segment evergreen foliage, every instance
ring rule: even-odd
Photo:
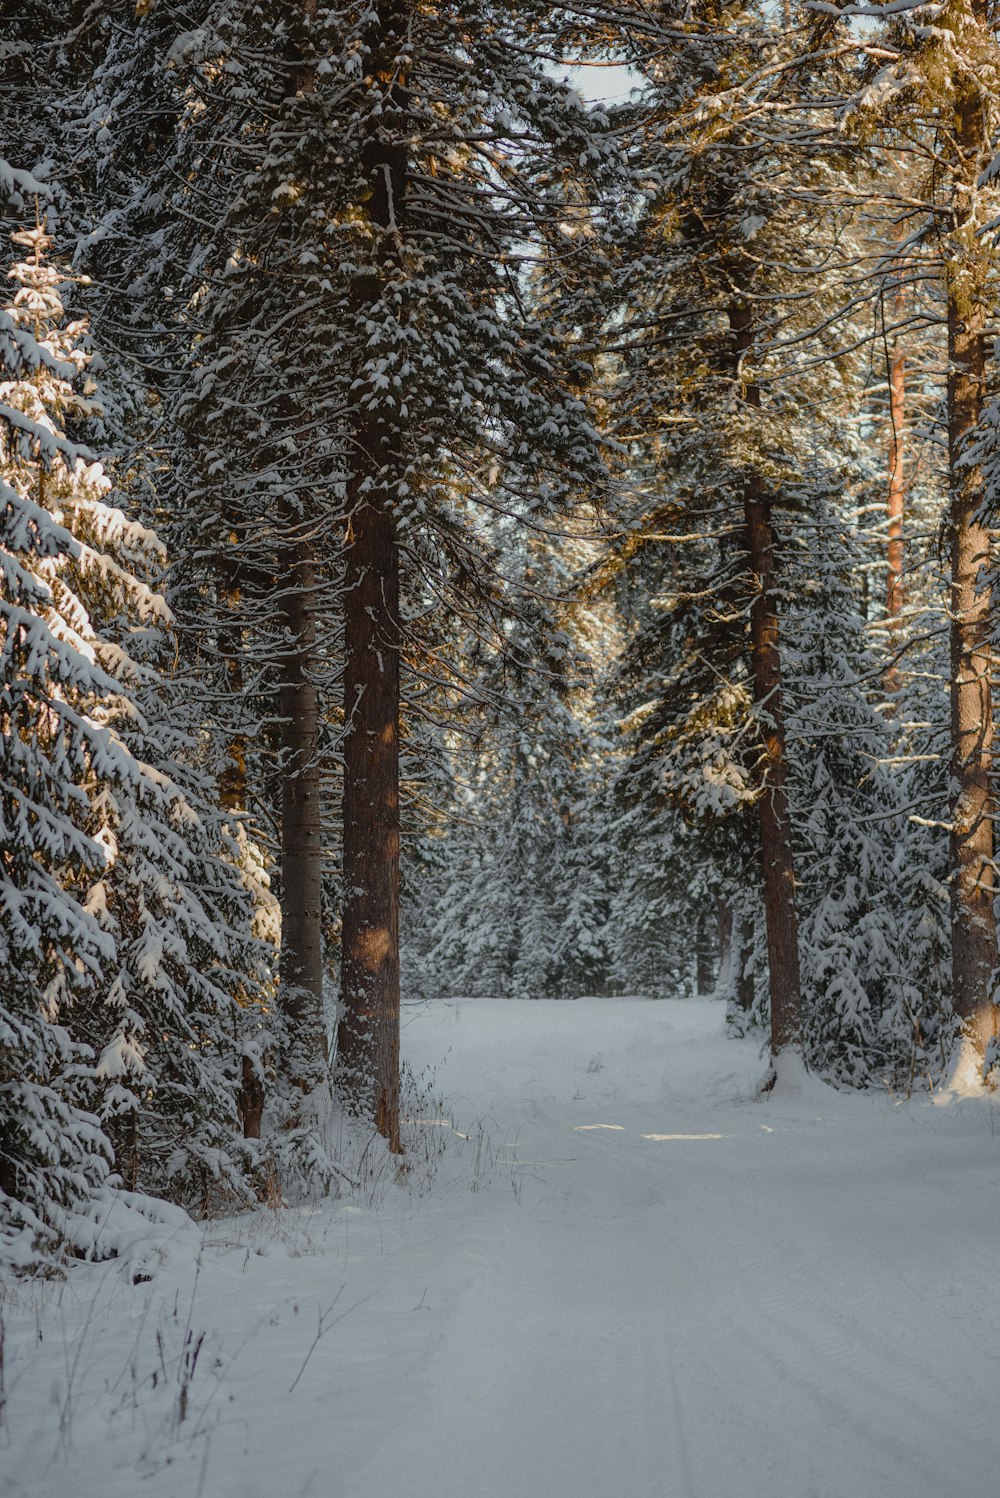
[[[260,1005],[268,978],[262,947],[252,928],[253,892],[240,868],[239,830],[222,825],[175,723],[181,699],[159,672],[169,645],[170,614],[156,586],[163,559],[156,536],[114,506],[106,473],[67,434],[91,415],[96,392],[87,386],[81,327],[65,318],[61,290],[66,278],[46,260],[49,238],[41,226],[13,237],[28,256],[12,267],[16,293],[2,314],[7,378],[2,386],[3,565],[4,959],[14,980],[4,1023],[4,1191],[10,1226],[72,1238],[69,1215],[106,1176],[110,1140],[119,1174],[128,1184],[195,1203],[217,1190],[247,1196],[247,1158],[238,1142],[233,1074],[247,1027],[240,1004]]]
[[[398,965],[405,995],[715,994],[737,1031],[765,1025],[838,1086],[913,1086],[939,1074],[961,1026],[989,1072],[997,1057],[992,671],[1000,404],[988,337],[997,303],[996,16],[988,0],[880,9],[734,0],[495,7],[486,0],[43,2],[8,17],[0,52],[4,98],[0,207],[17,249],[0,318],[0,1091],[0,1243],[7,1258],[51,1267],[65,1247],[93,1253],[96,1205],[110,1188],[166,1196],[196,1211],[333,1186],[340,1168],[326,1146],[333,1032],[340,1034],[339,1099],[399,1148]],[[635,89],[626,103],[589,105],[562,70],[566,59],[628,66]],[[402,953],[396,941],[400,830],[404,872]]]

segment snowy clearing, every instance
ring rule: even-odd
[[[8,1288],[2,1304],[5,1339],[0,1485],[4,1498],[396,1498],[891,1498],[986,1498],[997,1490],[993,1411],[1000,1361],[995,1322],[1000,1163],[997,1114],[988,1099],[903,1100],[835,1093],[817,1081],[758,1102],[753,1094],[761,1069],[756,1042],[724,1039],[721,1004],[632,1000],[474,1001],[406,1010],[403,1048],[415,1070],[432,1067],[447,1109],[417,1127],[426,1140],[448,1140],[428,1194],[377,1173],[370,1205],[340,1203],[195,1225],[165,1207],[163,1228],[142,1231],[129,1261],[77,1268],[68,1284]]]

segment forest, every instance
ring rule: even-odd
[[[111,1191],[207,1217],[336,1194],[346,1174],[330,1112],[375,1135],[403,1171],[412,1149],[413,1078],[400,1062],[400,1002],[715,997],[733,1036],[761,1046],[775,1095],[808,1072],[836,1089],[913,1097],[957,1076],[986,1092],[1000,1068],[992,678],[1000,423],[994,299],[1000,287],[1000,36],[989,0],[666,0],[510,0],[2,0],[0,21],[0,1260],[43,1277],[100,1254]]]

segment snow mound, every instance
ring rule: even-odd
[[[807,1068],[800,1051],[786,1048],[775,1057],[771,1067],[772,1084],[766,1091],[762,1091],[762,1101],[813,1115],[818,1110],[824,1114],[856,1110],[858,1100],[842,1093]]]
[[[983,1060],[969,1036],[961,1036],[952,1053],[949,1065],[941,1084],[934,1094],[932,1100],[939,1107],[964,1099],[982,1099],[988,1092],[983,1076]]]

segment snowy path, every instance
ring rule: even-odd
[[[453,1316],[426,1376],[426,1398],[347,1490],[351,1497],[404,1489],[415,1498],[552,1494],[667,1494],[695,1498],[731,1494],[818,1495],[994,1493],[997,1479],[983,1402],[1000,1371],[990,1279],[997,1260],[999,1141],[969,1152],[966,1130],[942,1138],[937,1114],[896,1118],[884,1104],[811,1092],[809,1100],[732,1106],[733,1084],[748,1096],[757,1061],[751,1047],[694,1045],[719,1015],[701,1006],[669,1005],[672,1038],[648,1076],[626,1063],[585,1100],[525,1102],[517,1156],[528,1179]],[[733,1078],[734,1049],[745,1070]]]
[[[492,1001],[413,1013],[406,1046],[417,1067],[443,1057],[437,1080],[469,1142],[442,1162],[433,1193],[416,1205],[393,1189],[377,1211],[335,1205],[278,1227],[211,1224],[198,1286],[192,1284],[186,1235],[146,1291],[146,1328],[167,1326],[178,1285],[218,1367],[191,1380],[204,1416],[177,1426],[175,1389],[140,1395],[124,1410],[79,1388],[70,1432],[53,1441],[61,1406],[43,1357],[15,1364],[6,1437],[0,1443],[0,1491],[10,1498],[168,1498],[660,1498],[992,1498],[999,1482],[993,1419],[1000,1366],[996,1282],[1000,1221],[1000,1144],[987,1103],[909,1104],[839,1095],[808,1081],[801,1095],[752,1102],[756,1046],[724,1040],[717,1005],[618,1001],[528,1005]],[[136,1337],[139,1291],[117,1289],[109,1314],[81,1345],[108,1384]],[[318,1318],[339,1293],[344,1318],[322,1336],[303,1367]],[[86,1296],[71,1317],[63,1310],[63,1365],[77,1343]],[[140,1379],[151,1352],[135,1354]]]

